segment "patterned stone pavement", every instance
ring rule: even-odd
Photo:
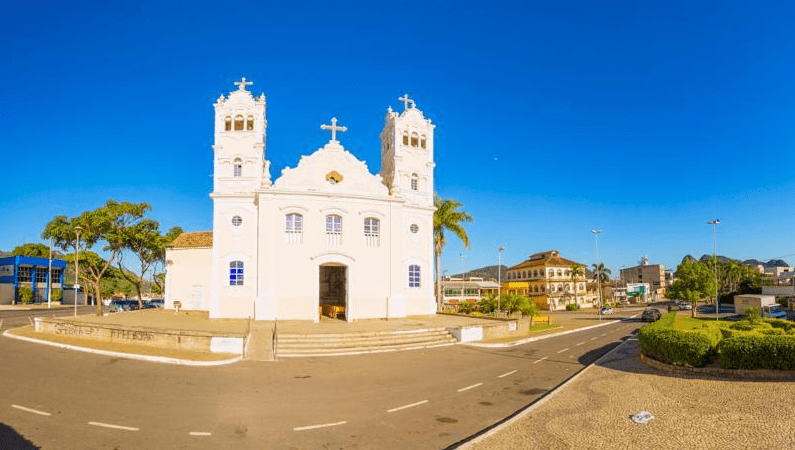
[[[795,382],[756,382],[674,377],[654,370],[639,361],[637,339],[628,341],[563,387],[552,397],[477,440],[459,447],[471,450],[490,449],[716,449],[795,449]],[[649,411],[655,418],[645,424],[635,424],[629,417],[641,411]]]

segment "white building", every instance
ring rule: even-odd
[[[380,175],[372,175],[365,164],[343,148],[336,134],[348,130],[334,119],[320,127],[331,132],[330,141],[310,155],[301,157],[296,167],[283,169],[281,177],[272,182],[266,157],[266,100],[264,94],[254,98],[244,78],[227,98],[222,95],[215,103],[213,218],[213,232],[183,233],[167,251],[166,308],[172,308],[177,300],[183,309],[209,311],[210,318],[234,318],[319,320],[320,311],[333,311],[333,315],[348,320],[432,314],[437,310],[433,293],[433,136],[434,126],[406,95],[402,99],[405,109],[399,114],[389,108],[380,137],[382,161]]]

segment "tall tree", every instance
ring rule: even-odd
[[[163,295],[165,291],[165,265],[166,267],[165,253],[166,249],[183,231],[181,227],[172,227],[162,238],[159,243],[157,257],[152,266],[153,277],[153,281],[158,292]]]
[[[46,245],[38,243],[26,243],[16,247],[12,250],[11,255],[14,256],[24,256],[44,258],[49,258],[49,249]]]
[[[137,272],[133,272],[129,265],[125,266],[125,251],[119,253],[116,263],[119,275],[132,284],[135,288],[139,304],[139,308],[143,308],[142,289],[146,276],[159,257],[159,250],[162,239],[159,229],[159,225],[154,219],[144,219],[120,232],[122,249],[133,254],[137,259]]]
[[[574,293],[574,300],[575,300],[574,304],[576,305],[578,304],[577,285],[577,281],[580,277],[584,276],[584,266],[579,264],[572,264],[570,268],[569,274],[572,282],[572,289]]]
[[[712,268],[707,266],[707,263],[698,261],[693,263],[690,259],[686,259],[677,267],[676,279],[667,292],[668,298],[685,300],[694,303],[691,314],[695,317],[697,308],[695,303],[702,299],[714,296],[716,285],[715,276]]]
[[[124,248],[126,229],[137,224],[152,207],[145,203],[117,202],[113,200],[108,200],[105,205],[94,210],[83,212],[80,216],[70,219],[65,216],[58,216],[46,225],[42,237],[46,239],[52,238],[55,245],[65,250],[69,247],[76,248],[76,229],[79,225],[81,243],[87,251],[99,243],[103,243],[102,251],[108,256],[95,266],[91,264],[91,269],[87,271],[87,285],[96,300],[96,314],[101,316],[102,279],[119,254]],[[81,255],[79,262],[83,259]]]
[[[443,248],[446,243],[445,230],[450,231],[460,239],[466,248],[469,248],[469,240],[466,231],[462,225],[466,222],[472,222],[472,217],[468,214],[460,209],[463,205],[455,200],[447,199],[441,199],[438,195],[434,195],[434,202],[435,208],[433,229],[436,264],[436,291],[437,311],[441,311],[443,304],[441,276],[441,257]]]
[[[600,307],[603,306],[604,301],[602,295],[602,283],[609,281],[609,275],[611,274],[611,270],[605,267],[603,263],[592,263],[593,271],[593,279],[597,281],[597,285],[598,293],[600,301]]]

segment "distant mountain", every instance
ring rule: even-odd
[[[744,264],[753,266],[762,265],[766,268],[779,267],[789,267],[789,265],[786,261],[779,259],[772,259],[767,262],[763,262],[755,259],[751,259],[741,262]]]
[[[491,279],[498,280],[498,265],[493,265],[491,266],[487,266],[469,271],[468,271],[463,274],[459,274],[451,275],[453,277],[460,278],[462,275],[468,278],[471,277],[478,277],[486,279]],[[501,275],[502,279],[506,279],[506,274],[507,266],[501,266]]]
[[[726,263],[732,259],[721,255],[720,255],[716,255],[717,260],[722,263]],[[703,255],[700,259],[700,261],[704,262],[709,261],[712,256],[713,255]]]
[[[11,252],[7,252],[0,250],[0,258],[9,256],[13,256],[11,254]]]

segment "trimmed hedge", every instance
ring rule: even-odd
[[[746,335],[728,338],[721,341],[718,347],[720,354],[720,365],[725,369],[742,369],[795,370],[795,336],[789,335],[763,335],[756,333],[750,333]]]
[[[675,330],[672,328],[677,316],[677,312],[670,312],[657,321],[641,328],[639,332],[639,341],[642,353],[650,357],[668,363],[698,367],[702,367],[713,361],[717,344],[721,337],[719,329],[707,326],[700,330],[690,331]]]
[[[713,360],[714,352],[710,339],[706,336],[697,332],[688,332],[666,328],[652,328],[638,334],[641,351],[646,355],[663,362],[681,365],[689,365],[695,367],[703,367]],[[641,331],[647,328],[643,327]]]

